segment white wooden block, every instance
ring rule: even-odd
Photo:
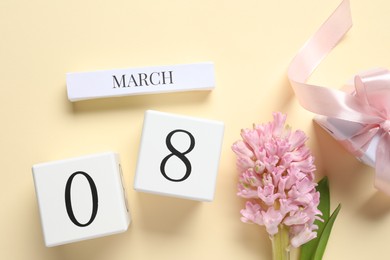
[[[215,87],[214,66],[212,62],[204,62],[206,63],[187,64],[133,68],[86,72],[79,72],[67,73],[66,77],[68,97],[69,101],[77,101],[96,98],[115,97],[131,95],[150,94],[169,92],[185,91],[204,90],[211,90]]]
[[[123,184],[121,168],[118,153],[107,152],[98,154],[51,162],[33,165],[32,169],[45,243],[48,247],[122,232],[126,231],[130,222],[130,216],[127,203],[126,194]]]
[[[140,191],[183,198],[205,201],[212,201],[214,196],[224,129],[224,124],[221,122],[170,114],[150,110],[145,112],[145,116],[136,173],[134,185],[135,190]]]

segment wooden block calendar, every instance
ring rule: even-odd
[[[130,222],[130,217],[125,188],[123,184],[121,168],[118,154],[107,151],[107,153],[96,154],[34,165],[32,169],[45,243],[48,247],[109,235],[126,231]]]
[[[214,197],[215,187],[224,130],[224,125],[222,122],[148,110],[145,113],[142,135],[134,184],[135,190],[140,191],[195,200],[206,201],[212,201]]]

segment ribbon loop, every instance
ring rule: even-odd
[[[386,69],[381,68],[368,71],[355,76],[355,83],[356,95],[360,100],[362,102],[371,107],[372,111],[370,112],[382,118],[389,118],[390,116],[390,72]]]

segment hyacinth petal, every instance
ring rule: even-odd
[[[244,189],[240,189],[240,191],[236,194],[239,196],[243,198],[252,199],[258,198],[257,197],[257,191],[253,190]]]
[[[264,224],[266,227],[267,232],[271,235],[275,235],[278,231],[278,227],[283,217],[280,213],[280,212],[276,210],[272,207],[270,207],[267,212],[263,211],[262,213]]]
[[[294,214],[289,216],[284,219],[283,223],[289,226],[294,225],[301,225],[307,223],[310,219],[310,217],[308,215],[301,211],[299,213],[299,211]]]
[[[304,229],[299,233],[292,237],[291,241],[291,245],[296,248],[299,247],[304,244],[313,239],[317,237],[317,233],[312,231],[310,228],[307,227]]]
[[[290,135],[289,142],[291,145],[291,149],[294,150],[299,147],[304,145],[307,140],[308,139],[306,135],[303,131],[299,130],[296,131]]]
[[[287,116],[279,112],[275,112],[274,114],[273,112],[274,123],[272,124],[273,128],[272,126],[273,135],[276,136],[281,136],[282,132],[283,131],[286,119]]]
[[[249,200],[246,204],[246,208],[241,210],[240,212],[242,216],[241,219],[242,222],[249,223],[254,223],[260,225],[264,225],[262,213],[261,215],[261,209],[260,205],[251,203]]]
[[[239,156],[245,156],[251,158],[255,155],[253,153],[243,141],[236,141],[232,146],[232,150]]]
[[[258,197],[263,201],[266,205],[271,206],[275,203],[275,200],[281,195],[279,194],[274,194],[274,186],[271,184],[269,184],[263,188],[262,187],[258,187],[257,192]]]
[[[279,200],[280,206],[280,211],[283,216],[285,216],[290,212],[294,212],[298,210],[299,210],[299,208],[296,204],[292,199],[281,199]]]
[[[260,144],[260,140],[258,135],[257,132],[249,129],[244,129],[241,131],[241,135],[246,145],[252,149],[254,152]]]
[[[321,212],[317,208],[319,204],[319,193],[315,190],[314,173],[315,169],[314,158],[305,144],[307,137],[303,131],[294,131],[285,127],[286,115],[277,112],[273,114],[274,121],[264,124],[254,125],[253,129],[245,129],[241,131],[242,140],[233,144],[232,149],[237,154],[237,165],[240,172],[237,196],[249,199],[241,213],[243,222],[264,225],[268,233],[272,236],[282,230],[280,224],[288,229],[291,245],[296,247],[316,236],[317,226],[313,224],[316,219],[320,219]]]
[[[238,160],[236,164],[238,169],[243,172],[247,170],[248,169],[253,168],[255,165],[254,161],[248,158],[244,157],[236,159]]]
[[[245,183],[249,184],[253,186],[257,186],[258,184],[256,183],[260,181],[260,177],[255,173],[254,169],[249,168],[244,171],[243,171],[239,177],[239,181]]]
[[[285,192],[284,191],[286,190],[286,186],[287,180],[290,178],[286,177],[280,177],[278,181],[278,190],[281,196],[281,198],[285,198],[286,196]]]

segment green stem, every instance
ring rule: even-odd
[[[279,225],[279,232],[273,236],[272,241],[272,246],[273,260],[289,260],[290,258],[289,243],[289,232],[287,228],[283,225]]]

